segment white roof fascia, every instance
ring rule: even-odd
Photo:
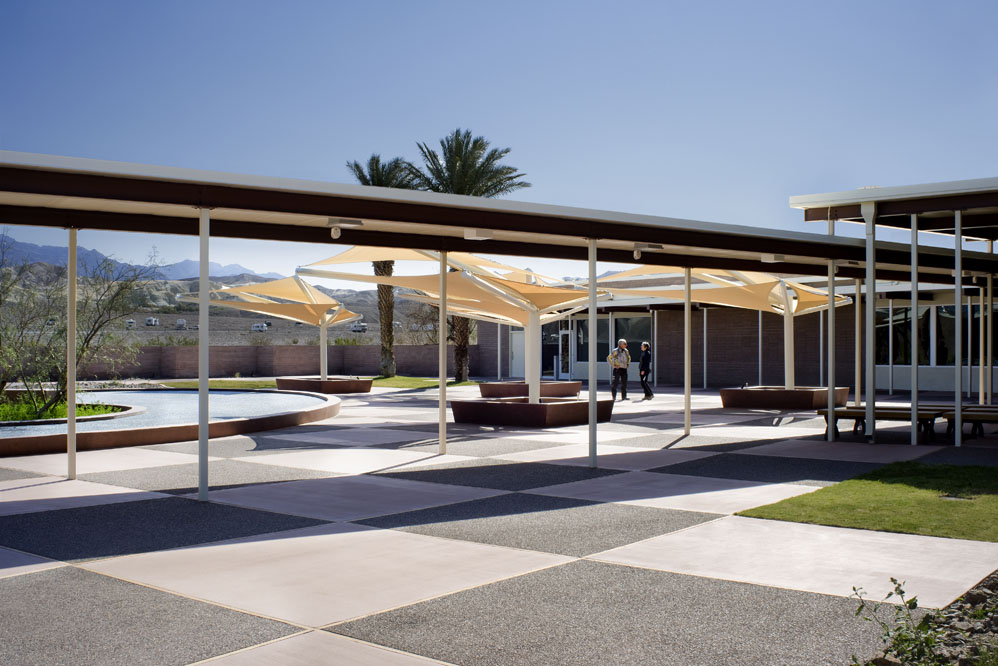
[[[998,177],[903,186],[861,188],[854,190],[817,194],[791,196],[788,201],[791,208],[805,209],[847,205],[868,202],[949,196],[998,190]]]
[[[518,213],[579,220],[596,223],[606,223],[765,238],[777,238],[795,241],[849,246],[863,246],[864,240],[776,228],[734,225],[667,217],[467,196],[286,178],[270,177],[173,167],[147,165],[91,159],[8,151],[0,151],[0,166],[165,181],[345,197],[359,199],[428,205],[486,211]]]

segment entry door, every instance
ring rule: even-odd
[[[570,330],[560,330],[559,349],[559,360],[557,370],[557,375],[559,379],[571,379],[571,366],[570,357],[572,338],[572,334]]]
[[[521,328],[520,330],[512,330],[510,334],[510,376],[521,378],[525,376],[524,371],[524,332]]]

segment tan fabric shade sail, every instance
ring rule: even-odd
[[[827,309],[827,292],[800,283],[782,279],[773,275],[759,272],[692,269],[690,275],[708,284],[699,285],[691,291],[691,302],[742,308],[782,314],[785,308],[781,285],[785,285],[790,292],[793,316],[797,316]],[[683,268],[645,265],[599,279],[599,283],[616,298],[658,298],[682,301],[685,293],[681,288],[639,287],[615,288],[609,285],[613,281],[653,276],[674,276],[683,272]],[[837,295],[835,299],[836,308],[853,302],[850,297]]]
[[[524,283],[490,275],[478,275],[463,271],[452,271],[447,274],[447,309],[454,314],[471,318],[493,321],[519,326],[525,326],[531,312],[541,313],[542,322],[552,321],[564,316],[570,311],[585,304],[587,292],[581,289]],[[399,297],[439,306],[439,274],[412,276],[374,276],[332,271],[315,271],[304,267],[299,273],[305,275],[320,275],[328,278],[389,285],[423,293],[419,294],[399,293]],[[608,297],[606,290],[600,290],[598,295],[604,298]]]
[[[234,298],[210,298],[210,305],[273,316],[320,327],[351,322],[359,319],[363,316],[349,311],[340,303],[298,277],[294,276],[275,281],[211,290],[211,296],[230,296]],[[182,296],[177,300],[185,302],[197,302],[198,295],[193,293]]]

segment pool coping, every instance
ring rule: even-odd
[[[319,406],[258,417],[245,417],[209,423],[209,438],[215,438],[295,426],[334,417],[340,412],[341,400],[335,396],[303,391],[281,391],[274,389],[225,389],[226,392],[278,393],[304,395],[316,398],[322,402]],[[77,450],[84,451],[168,443],[194,440],[198,438],[198,423],[186,423],[140,428],[121,428],[77,433]],[[63,453],[67,447],[67,433],[0,438],[0,457],[40,454]],[[154,388],[147,391],[184,391],[194,393],[198,389]],[[99,391],[118,391],[135,389],[102,389]]]

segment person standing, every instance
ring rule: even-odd
[[[649,385],[648,381],[650,374],[652,360],[649,343],[646,341],[641,343],[641,354],[639,364],[639,375],[641,386],[644,392],[644,400],[652,399],[654,395]]]
[[[624,339],[620,339],[616,348],[608,355],[607,360],[611,369],[612,378],[611,387],[612,397],[615,401],[619,384],[621,389],[622,401],[627,400],[628,367],[631,361],[629,353],[627,349],[627,341]]]

